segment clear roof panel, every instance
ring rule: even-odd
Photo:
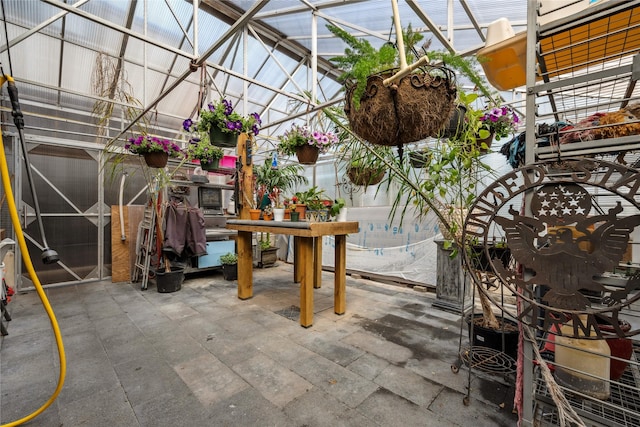
[[[154,113],[158,132],[172,137],[179,133],[183,119],[192,115],[197,107],[199,92],[203,90],[209,100],[216,100],[223,96],[231,100],[241,114],[259,111],[268,126],[307,108],[294,102],[305,92],[316,92],[320,102],[341,98],[341,85],[335,80],[339,73],[327,60],[344,52],[345,44],[331,35],[325,27],[330,21],[377,46],[393,39],[391,0],[300,1],[296,0],[272,0],[232,33],[231,26],[256,4],[246,0],[225,1],[203,0],[195,18],[192,2],[181,0],[117,0],[90,0],[80,6],[78,12],[69,4],[30,0],[5,0],[6,21],[11,58],[11,70],[4,36],[0,56],[4,70],[15,78],[25,104],[26,124],[39,123],[30,131],[44,133],[40,128],[56,129],[56,137],[83,139],[92,132],[87,129],[67,136],[56,122],[72,112],[91,121],[91,107],[97,98],[91,83],[98,53],[106,53],[115,64],[121,63],[126,78],[133,88],[133,96]],[[500,17],[507,17],[519,32],[526,20],[526,0],[457,0],[403,1],[398,2],[402,25],[409,25],[432,41],[430,49],[444,49],[443,44],[429,26],[447,36],[458,53],[482,47],[483,41],[463,7],[466,2],[484,34],[488,24]],[[312,82],[311,63],[313,15],[317,16],[318,82]],[[265,128],[264,135],[281,133],[287,125],[279,124]],[[193,57],[206,68],[189,72],[190,62]],[[130,124],[114,117],[114,131]],[[199,54],[212,53],[206,58],[193,55],[196,42]],[[197,35],[193,27],[197,20]],[[59,19],[48,22],[54,15]],[[173,86],[171,93],[163,93]]]

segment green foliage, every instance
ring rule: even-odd
[[[236,254],[232,252],[227,253],[220,256],[220,262],[225,265],[230,265],[237,264],[238,259]]]
[[[314,186],[304,191],[296,192],[294,196],[298,199],[296,203],[302,204],[306,204],[308,209],[319,209],[324,206],[322,201],[326,199],[324,196],[325,190],[321,189],[316,186]]]
[[[203,137],[198,141],[191,140],[186,150],[188,158],[191,160],[195,159],[206,162],[211,162],[216,159],[220,159],[223,157],[224,153],[222,149],[211,144],[209,140],[208,135]]]
[[[346,204],[346,203],[345,199],[341,198],[336,198],[338,199],[335,199],[329,210],[330,217],[331,216],[337,216],[340,212],[340,211]]]
[[[254,176],[256,187],[256,192],[258,196],[267,194],[277,207],[281,207],[280,198],[280,194],[293,190],[296,186],[308,184],[308,180],[303,174],[304,170],[303,166],[296,164],[281,165],[276,169],[272,168],[270,158],[266,158],[264,163],[254,169]]]
[[[386,43],[378,49],[374,48],[367,39],[359,39],[353,36],[346,31],[334,25],[328,24],[327,28],[330,32],[345,42],[349,47],[345,48],[344,55],[330,58],[334,65],[343,72],[337,79],[347,85],[356,85],[353,95],[353,102],[355,107],[359,108],[360,102],[360,98],[365,91],[367,79],[370,75],[395,67],[397,63],[397,52],[395,48],[392,44]]]

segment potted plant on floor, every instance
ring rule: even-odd
[[[270,233],[261,233],[259,241],[260,254],[258,263],[258,267],[262,268],[272,266],[276,263],[277,259],[277,252],[278,248],[272,245],[270,237]]]
[[[220,261],[222,265],[222,270],[224,279],[229,281],[237,279],[237,263],[238,259],[236,254],[232,252],[227,253],[220,256]]]

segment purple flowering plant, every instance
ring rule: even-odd
[[[234,134],[245,133],[253,134],[254,136],[258,135],[262,122],[259,114],[254,112],[246,117],[242,116],[234,110],[232,102],[224,98],[215,104],[210,103],[200,111],[199,121],[197,123],[191,119],[187,119],[183,121],[183,129],[188,132],[193,132],[197,131],[201,134],[208,134],[212,126],[221,130],[222,132]]]
[[[142,155],[147,153],[160,152],[165,152],[171,157],[177,158],[184,156],[180,146],[166,139],[156,137],[147,135],[140,135],[138,136],[129,138],[124,147],[125,149],[134,154]]]
[[[294,123],[289,130],[279,137],[278,151],[286,155],[292,155],[296,153],[296,148],[305,145],[313,146],[319,148],[320,152],[324,153],[328,151],[328,149],[339,142],[338,138],[334,133],[330,132],[313,131],[307,126],[301,126]]]
[[[508,106],[501,106],[499,107],[494,107],[487,110],[484,113],[480,118],[481,125],[490,131],[489,132],[494,133],[496,140],[510,135],[516,132],[520,119],[513,109]]]

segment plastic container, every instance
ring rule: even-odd
[[[604,339],[592,339],[573,337],[573,325],[569,322],[561,327],[562,335],[555,336],[555,377],[558,384],[584,394],[604,401],[610,397],[610,358],[611,354],[609,346]],[[583,324],[587,324],[587,315],[580,315],[580,319]],[[583,334],[578,327],[578,335]]]

